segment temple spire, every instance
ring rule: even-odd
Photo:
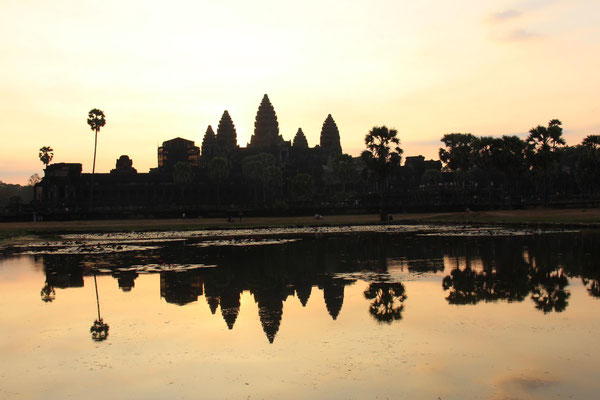
[[[219,123],[216,136],[217,147],[219,152],[228,154],[237,148],[237,135],[235,127],[231,118],[227,110],[225,110]]]
[[[301,128],[299,128],[293,140],[293,146],[294,148],[303,149],[307,149],[308,147],[308,143],[306,138]]]
[[[211,125],[209,125],[204,136],[202,143],[201,149],[201,153],[202,157],[211,157],[215,155],[216,151],[216,138],[215,134]]]
[[[342,150],[340,142],[340,137],[338,128],[331,114],[329,114],[323,124],[320,139],[320,145],[324,152],[329,156],[336,156],[342,154]]]
[[[279,136],[279,128],[276,114],[267,94],[265,94],[258,109],[255,121],[255,129],[248,147],[262,148],[269,147],[277,143],[277,140]]]

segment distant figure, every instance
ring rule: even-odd
[[[185,219],[186,215],[184,211],[182,214],[182,219]]]
[[[239,210],[238,213],[239,218],[239,222],[242,222],[242,218],[243,214],[242,210]]]
[[[388,214],[388,221],[393,221],[393,217],[392,214]]]
[[[472,211],[471,212],[470,208],[467,207],[465,211],[466,214],[470,214]]]

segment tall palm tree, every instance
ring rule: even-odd
[[[385,195],[387,191],[388,179],[394,169],[400,165],[401,157],[403,151],[399,146],[401,141],[397,137],[398,133],[396,129],[389,129],[385,126],[375,127],[371,129],[365,138],[365,142],[367,149],[360,155],[366,165],[378,175],[379,181],[380,203],[380,216],[382,220],[387,219],[387,213],[385,209]]]
[[[87,122],[90,127],[95,133],[95,143],[93,161],[92,177],[91,181],[90,202],[90,209],[93,204],[93,178],[95,171],[95,167],[97,144],[97,136],[100,129],[105,126],[106,120],[104,112],[101,110],[95,108],[89,111],[88,116]]]
[[[95,133],[95,142],[93,163],[93,167],[92,174],[96,173],[95,172],[95,165],[97,145],[97,135],[100,129],[105,126],[106,122],[105,116],[104,112],[98,109],[93,109],[89,111],[88,116],[87,122],[90,127]]]

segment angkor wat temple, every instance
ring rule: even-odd
[[[253,135],[245,148],[239,146],[234,122],[226,109],[222,115],[215,133],[211,125],[207,127],[200,148],[192,141],[178,137],[164,142],[158,149],[157,167],[146,173],[138,173],[128,155],[121,155],[110,173],[82,174],[82,163],[56,163],[46,166],[44,179],[35,186],[34,205],[39,213],[56,216],[96,215],[103,216],[138,215],[142,216],[220,215],[235,210],[253,213],[278,212],[328,212],[321,207],[362,207],[369,202],[356,196],[360,193],[365,194],[376,191],[361,159],[342,154],[339,129],[330,113],[323,122],[318,146],[310,147],[302,129],[298,129],[292,141],[286,140],[281,134],[275,110],[266,93],[260,104],[256,115]],[[415,165],[421,175],[426,168],[441,169],[441,163],[425,160],[422,156],[406,158],[406,165]]]
[[[46,166],[44,179],[35,187],[35,200],[38,210],[55,213],[66,213],[92,209],[98,212],[126,212],[162,210],[186,210],[190,212],[231,207],[242,208],[262,207],[273,202],[271,198],[258,201],[250,195],[257,190],[257,186],[267,186],[262,176],[274,171],[279,181],[274,183],[281,192],[285,178],[304,172],[316,177],[327,161],[342,154],[338,128],[331,115],[327,116],[321,132],[320,145],[310,148],[301,128],[292,141],[286,141],[280,133],[279,126],[274,108],[265,93],[257,112],[254,132],[247,147],[239,147],[235,125],[227,110],[223,113],[216,131],[209,125],[202,141],[201,149],[192,141],[178,137],[164,142],[158,149],[158,166],[147,173],[138,173],[128,155],[122,155],[116,162],[115,168],[108,173],[82,173],[82,163],[56,163]],[[215,194],[216,186],[220,186],[218,202]],[[216,158],[226,161],[221,163],[210,163]],[[263,187],[258,190],[271,192],[271,188]]]

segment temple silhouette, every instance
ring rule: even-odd
[[[164,212],[170,215],[182,211],[192,214],[206,214],[213,210],[223,210],[230,208],[250,210],[271,208],[279,201],[292,198],[292,180],[300,174],[310,175],[314,186],[320,186],[324,172],[335,158],[342,155],[339,130],[331,114],[324,119],[318,146],[310,147],[300,127],[292,140],[285,140],[281,134],[275,109],[265,93],[258,108],[254,125],[254,131],[246,147],[240,147],[233,119],[227,110],[223,112],[215,134],[212,126],[208,125],[199,148],[194,141],[178,137],[164,142],[157,150],[157,166],[146,173],[138,173],[128,155],[122,155],[116,160],[115,167],[108,173],[82,173],[82,163],[55,163],[47,166],[42,181],[35,186],[34,204],[39,212],[65,216],[92,210],[99,215],[128,213],[143,211],[159,216]],[[313,186],[301,190],[312,191]]]

